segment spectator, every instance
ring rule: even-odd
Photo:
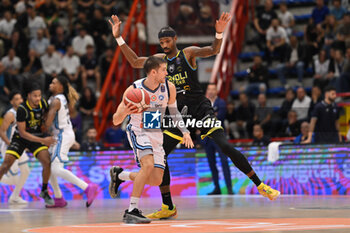
[[[259,124],[264,130],[265,133],[268,134],[270,133],[271,125],[272,109],[266,105],[266,95],[264,94],[259,94],[258,99],[258,106],[255,111],[254,122],[255,123]]]
[[[104,142],[110,144],[121,144],[120,147],[128,148],[128,142],[126,132],[121,129],[120,127],[112,126],[106,129],[104,136]]]
[[[278,15],[278,17],[281,23],[281,25],[286,31],[288,36],[290,36],[292,33],[293,28],[295,24],[294,16],[287,8],[287,4],[284,2],[283,1],[280,5],[280,12]]]
[[[88,28],[89,26],[89,21],[87,15],[84,11],[79,11],[77,16],[73,23],[74,25],[74,33],[72,34],[79,34],[80,29],[83,28]]]
[[[323,26],[324,28],[324,49],[326,49],[328,51],[332,44],[336,39],[337,30],[338,23],[334,15],[328,15]]]
[[[1,0],[0,9],[0,18],[4,17],[4,15],[6,11],[10,11],[13,15],[15,12],[13,5],[10,0]]]
[[[4,14],[4,18],[1,20],[0,21],[0,41],[1,39],[3,40],[6,47],[9,46],[10,41],[12,33],[13,33],[15,24],[16,24],[17,20],[12,17],[12,13],[10,11],[6,11]]]
[[[342,23],[340,23],[337,29],[337,33],[344,35],[347,46],[348,47],[350,47],[349,45],[350,41],[350,13],[348,12],[344,17]]]
[[[255,108],[254,104],[249,101],[248,97],[245,93],[241,93],[239,96],[240,104],[237,109],[237,131],[239,132],[233,132],[240,135],[240,138],[244,137],[245,139],[247,136],[247,134],[250,138],[252,135],[252,128],[255,112]]]
[[[328,81],[326,78],[326,77],[328,73],[330,61],[327,59],[325,50],[321,50],[319,53],[318,58],[314,63],[314,68],[313,68],[315,73],[313,77],[314,78],[313,83],[314,86],[318,86],[322,89],[321,90],[327,85]]]
[[[26,57],[28,53],[28,43],[26,38],[24,34],[20,34],[20,32],[18,31],[14,31],[12,34],[10,44],[8,48],[8,49],[12,48],[15,49],[17,55],[22,59]]]
[[[313,132],[315,135],[315,143],[337,143],[342,141],[341,135],[339,131],[339,121],[338,123],[339,115],[339,111],[337,105],[335,104],[336,94],[336,88],[329,86],[325,90],[325,99],[321,102],[316,105],[312,113],[312,116],[310,124],[310,129],[307,140],[303,143],[311,143]]]
[[[42,29],[38,29],[37,33],[37,37],[30,40],[29,48],[34,50],[39,57],[43,55],[46,52],[47,48],[50,44],[49,40],[48,39],[44,37],[44,32]]]
[[[82,113],[85,118],[86,116],[91,117],[97,101],[96,102],[96,98],[91,88],[89,87],[85,87],[83,91],[83,94],[80,100],[80,105],[79,109]]]
[[[99,71],[101,75],[101,84],[103,85],[108,71],[110,66],[113,59],[114,54],[114,50],[111,48],[107,48],[105,52],[99,59],[99,66],[100,70]]]
[[[86,14],[90,16],[88,17],[92,16],[92,13],[94,9],[94,2],[96,1],[92,0],[78,0],[78,6],[77,4],[78,11],[82,11],[86,13]]]
[[[29,4],[28,3],[26,10],[27,8],[28,19],[28,23],[29,35],[30,39],[36,38],[38,29],[43,29],[47,38],[49,38],[50,37],[48,32],[47,27],[44,20],[41,16],[37,16],[35,9]]]
[[[101,86],[101,76],[99,72],[98,62],[96,56],[95,57],[94,47],[91,45],[87,45],[87,54],[81,57],[82,71],[82,85],[84,89],[87,85],[87,81],[89,77],[90,78],[94,79],[95,83],[96,93],[98,97],[100,95],[99,94]]]
[[[266,0],[264,9],[260,11],[258,11],[257,16],[254,20],[254,26],[257,32],[258,32],[258,36],[255,40],[255,42],[257,46],[260,50],[264,50],[264,46],[263,46],[266,40],[266,35],[267,31],[271,24],[272,19],[278,18],[277,17],[277,15],[273,9],[273,4],[272,0]]]
[[[7,85],[6,84],[5,75],[4,70],[5,72],[5,68],[1,61],[0,62],[0,100],[8,102],[6,101],[8,101],[7,96],[9,95],[10,91]]]
[[[268,84],[268,71],[267,67],[263,65],[261,56],[255,56],[253,60],[253,65],[249,70],[248,68],[248,73],[249,83],[245,91],[248,95],[252,95],[256,93],[266,93],[266,91]]]
[[[320,88],[320,87],[317,86],[313,86],[311,92],[311,99],[310,106],[308,112],[308,118],[310,121],[311,117],[311,114],[316,104],[322,101],[322,92]]]
[[[69,23],[68,21],[70,28],[72,25],[72,21],[74,12],[73,5],[73,0],[55,0],[55,3],[59,13],[68,13],[68,17]]]
[[[74,86],[76,90],[81,91],[81,82],[80,75],[81,71],[80,58],[76,55],[74,55],[74,51],[72,46],[68,46],[66,55],[63,57],[62,62],[62,66],[64,75],[69,79],[70,83]]]
[[[48,26],[51,29],[54,24],[58,24],[58,11],[56,5],[53,0],[45,0],[43,4],[38,8],[38,11],[40,15],[45,21],[45,22]]]
[[[227,110],[224,123],[225,127],[227,133],[231,139],[239,139],[240,137],[240,136],[237,130],[237,125],[236,121],[237,119],[237,115],[234,102],[232,101],[227,104]]]
[[[297,119],[297,115],[296,111],[292,110],[291,109],[288,113],[287,122],[283,125],[280,136],[287,137],[294,137],[300,134],[300,123]]]
[[[72,124],[73,130],[75,133],[75,137],[77,142],[82,143],[82,123],[83,121],[81,113],[78,111],[76,107],[72,107],[74,108],[70,108],[69,114],[70,112],[70,117]]]
[[[308,23],[306,27],[305,26],[304,37],[306,43],[306,47],[305,50],[307,64],[305,64],[305,67],[308,67],[308,64],[313,61],[313,56],[318,53],[318,52],[320,48],[319,42],[320,42],[319,30],[314,23],[314,22],[313,18],[310,18]]]
[[[103,149],[103,147],[102,143],[97,141],[96,139],[97,135],[97,132],[95,128],[94,127],[90,127],[87,132],[86,135],[86,140],[82,142],[81,149],[83,151],[97,151]]]
[[[253,140],[252,145],[255,146],[266,146],[270,143],[270,139],[266,136],[264,135],[264,131],[260,124],[255,124],[253,127]]]
[[[217,151],[221,160],[222,168],[224,174],[226,185],[228,189],[228,194],[233,194],[232,189],[232,184],[230,170],[228,163],[227,156],[224,155],[219,147],[215,143],[211,138],[205,138],[202,143],[205,149],[208,161],[209,166],[212,174],[212,178],[214,183],[215,188],[212,192],[207,194],[210,195],[221,194],[219,182],[218,171],[216,165],[216,153]],[[210,100],[215,112],[217,119],[223,123],[226,113],[226,105],[224,100],[220,99],[217,95],[217,88],[216,84],[209,84],[206,93],[206,97]]]
[[[41,86],[44,87],[44,84],[45,78],[43,74],[43,70],[41,60],[36,56],[36,52],[32,49],[30,49],[27,57],[24,61],[24,71],[22,75],[27,79],[31,78],[36,79],[40,79]]]
[[[104,18],[101,10],[99,9],[95,9],[94,12],[94,16],[91,21],[90,24],[90,33],[93,37],[93,39],[95,43],[97,53],[96,55],[98,56],[102,54],[100,53],[106,49],[107,37],[110,33],[109,32],[109,26],[107,22]]]
[[[287,118],[288,113],[291,109],[295,98],[295,94],[292,88],[290,88],[286,90],[285,98],[278,112],[279,116],[282,120]]]
[[[87,46],[90,45],[94,46],[95,43],[94,42],[93,38],[89,35],[88,35],[86,30],[85,28],[81,28],[79,31],[79,35],[73,38],[72,43],[73,48],[75,52],[76,53],[81,57],[86,54]]]
[[[286,52],[288,47],[287,42],[288,44],[288,39],[287,34],[284,28],[279,25],[279,20],[277,19],[273,19],[271,25],[267,31],[266,36],[267,45],[266,56],[270,65],[272,57],[275,56],[280,62],[284,62],[286,59]]]
[[[1,63],[2,63],[5,69],[4,73],[5,75],[5,81],[10,90],[14,89],[16,87],[21,90],[22,85],[22,81],[21,81],[19,76],[19,72],[22,67],[22,63],[19,57],[16,56],[16,54],[15,50],[11,48],[8,52],[7,56],[6,56],[1,59]]]
[[[67,36],[66,37],[65,32],[62,26],[57,26],[55,32],[55,33],[51,38],[51,44],[55,46],[56,50],[62,54],[65,54],[67,46],[69,45],[69,40]]]
[[[302,86],[302,82],[304,73],[304,62],[303,62],[305,58],[304,53],[304,48],[300,45],[299,44],[297,37],[291,35],[290,40],[290,47],[288,50],[286,57],[287,63],[277,65],[277,75],[282,85],[285,87],[287,86],[286,78],[285,77],[286,73],[291,73],[292,69],[296,69],[299,85],[300,86]]]
[[[310,129],[309,123],[307,121],[303,121],[300,127],[300,129],[301,133],[295,138],[294,143],[300,144],[304,144],[306,141],[308,137],[309,131],[309,127]],[[311,144],[312,143],[316,142],[315,141],[314,136],[312,136]]]
[[[312,13],[312,17],[316,25],[318,24],[322,24],[326,17],[329,13],[329,11],[328,7],[324,5],[324,0],[316,0],[316,7],[313,9]]]
[[[307,120],[308,114],[308,110],[310,105],[311,99],[310,97],[306,95],[305,89],[303,87],[299,87],[297,90],[297,97],[294,101],[292,106],[292,110],[294,110],[297,114],[298,118],[296,118],[300,121]]]
[[[47,52],[41,57],[41,61],[43,68],[43,69],[45,76],[45,89],[43,90],[48,90],[49,85],[54,77],[61,73],[62,71],[62,60],[60,54],[55,51],[55,47],[53,45],[49,45],[47,49]]]
[[[346,58],[344,64],[343,70],[339,79],[339,84],[341,93],[342,92],[349,92],[350,90],[350,48],[347,48],[346,53]]]
[[[335,50],[334,55],[334,59],[331,59],[330,62],[329,66],[328,73],[326,76],[327,80],[327,85],[329,84],[333,86],[336,86],[338,90],[340,90],[339,83],[339,78],[343,70],[344,64],[345,64],[345,60],[343,54],[344,53],[340,50]]]
[[[331,15],[334,15],[336,20],[338,21],[342,20],[344,16],[347,12],[347,10],[341,6],[341,0],[335,0],[331,1],[333,2],[333,7],[330,12]]]
[[[113,14],[119,14],[120,12],[121,11],[127,7],[125,3],[125,1],[117,1],[117,2],[113,0],[97,0],[96,3],[96,5],[102,9],[103,9],[103,12],[104,16],[109,16]]]

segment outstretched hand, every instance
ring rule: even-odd
[[[117,16],[118,15],[113,15],[112,15],[110,20],[109,18],[109,22],[112,28],[112,33],[115,38],[118,38],[120,35],[120,28],[121,22]]]
[[[223,12],[219,19],[220,20],[216,20],[215,28],[217,33],[223,33],[228,23],[231,19],[232,17],[229,13],[225,12]]]
[[[183,144],[188,148],[193,148],[194,146],[193,142],[191,138],[190,133],[184,133],[183,135],[183,139],[182,144]]]

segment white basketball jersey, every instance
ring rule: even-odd
[[[161,115],[161,119],[162,119],[165,113],[169,98],[170,94],[167,80],[163,83],[159,84],[158,88],[152,91],[144,85],[145,78],[133,82],[133,86],[136,88],[140,88],[145,90],[148,95],[149,93],[150,101],[150,107],[146,110],[149,111],[156,112],[157,110],[159,111]],[[143,118],[143,113],[139,113],[135,114],[131,114],[129,123],[138,127],[139,127],[142,122]]]
[[[59,94],[55,96],[54,96],[49,99],[48,103],[51,104],[52,102],[55,98],[60,100],[60,108],[56,113],[56,115],[54,121],[54,127],[53,125],[54,132],[67,129],[68,130],[72,130],[72,124],[70,119],[68,102],[66,98],[63,94]]]
[[[8,110],[7,113],[10,112],[14,114],[14,122],[11,124],[9,126],[6,132],[7,137],[10,141],[11,140],[16,128],[16,110],[13,108],[12,108]]]

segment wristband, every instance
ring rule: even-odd
[[[116,38],[117,43],[119,46],[123,46],[121,45],[125,44],[125,42],[121,36],[120,36]]]
[[[216,33],[215,38],[218,39],[222,39],[223,37],[223,33]]]

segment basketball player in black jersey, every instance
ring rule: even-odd
[[[223,13],[217,21],[215,25],[216,33],[215,38],[211,46],[200,47],[192,46],[179,50],[176,44],[177,39],[176,32],[170,27],[165,27],[160,30],[158,34],[159,42],[164,52],[153,56],[160,57],[166,59],[167,63],[168,79],[176,86],[177,92],[177,105],[180,112],[199,121],[216,121],[215,114],[210,101],[205,97],[198,80],[196,58],[210,57],[219,53],[222,41],[224,31],[231,18],[230,13]],[[207,136],[211,137],[221,149],[223,153],[229,157],[237,168],[249,177],[257,187],[260,194],[274,201],[280,195],[279,191],[273,189],[262,182],[252,168],[245,156],[234,148],[227,140],[222,127],[206,127],[198,128],[201,132],[203,138]],[[160,186],[163,202],[161,210],[146,216],[149,218],[154,219],[166,219],[178,216],[176,208],[171,199],[170,190],[170,175],[168,165],[164,172],[162,184]],[[142,68],[147,57],[139,57],[125,42],[121,36],[120,29],[121,22],[116,15],[113,15],[109,21],[112,27],[112,32],[122,52],[133,68]],[[176,146],[182,140],[180,132],[175,128],[165,130],[163,147],[167,156]]]

